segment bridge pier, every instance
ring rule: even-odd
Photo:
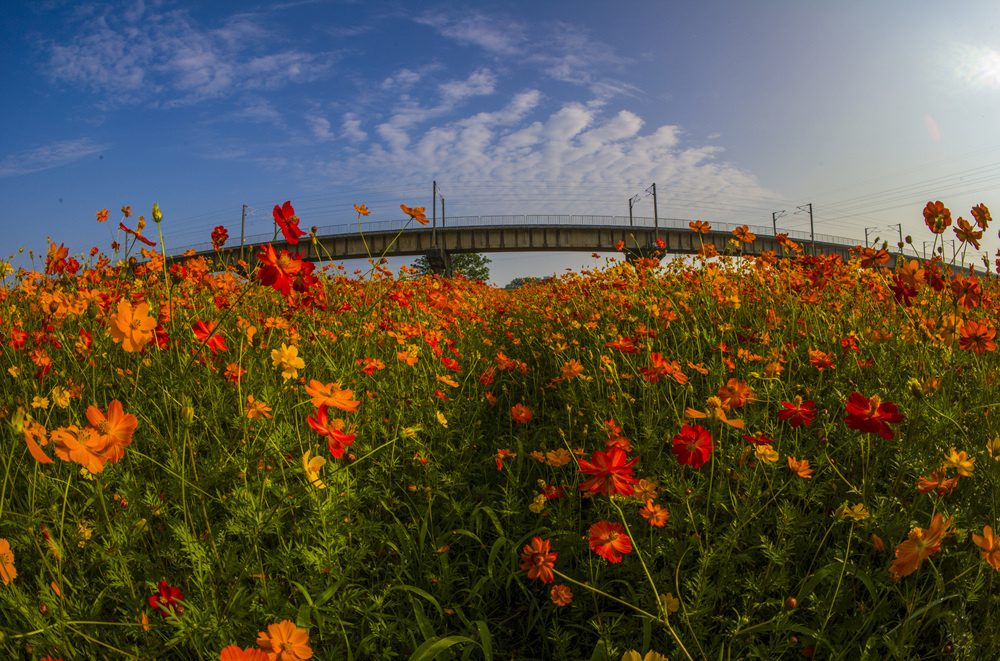
[[[431,268],[434,273],[450,279],[452,275],[451,255],[442,248],[436,245],[426,250],[425,255]]]

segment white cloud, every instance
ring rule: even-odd
[[[86,157],[106,150],[110,146],[97,143],[88,137],[78,139],[61,141],[37,147],[6,156],[0,163],[0,177],[14,176],[36,172],[68,164]]]
[[[489,95],[494,92],[497,77],[488,69],[483,68],[476,71],[463,81],[450,81],[439,86],[445,103],[449,104],[457,102],[473,96]]]
[[[410,181],[433,177],[450,189],[449,208],[451,214],[530,213],[586,213],[620,215],[624,200],[610,199],[595,205],[592,195],[579,198],[544,194],[571,184],[587,186],[614,185],[638,193],[656,181],[661,217],[701,217],[733,220],[732,212],[741,204],[752,205],[777,197],[758,183],[752,175],[720,159],[723,150],[718,146],[684,144],[680,127],[668,125],[645,129],[643,119],[628,109],[606,114],[602,106],[575,102],[565,102],[537,121],[530,121],[544,97],[534,89],[517,95],[501,108],[426,127],[403,121],[377,126],[384,142],[325,167],[325,173],[338,182],[364,182],[376,177],[385,180]],[[510,194],[492,202],[476,192],[479,183],[511,186]],[[525,194],[518,186],[530,188],[531,194]],[[464,186],[465,194],[454,194]]]
[[[280,46],[282,40],[262,25],[258,17],[248,14],[233,16],[215,28],[204,27],[182,10],[164,12],[149,10],[139,1],[119,15],[109,7],[82,14],[71,38],[65,41],[43,40],[41,46],[48,56],[45,71],[52,80],[88,89],[106,97],[105,105],[146,103],[172,105],[187,104],[210,98],[224,97],[242,89],[276,89],[291,83],[310,82],[329,73],[336,58],[333,53],[310,53]]]
[[[308,126],[315,138],[321,141],[328,141],[334,139],[334,135],[330,129],[331,125],[330,121],[326,118],[314,115],[306,115],[305,118]]]
[[[449,9],[446,13],[439,14],[427,13],[416,18],[416,22],[433,27],[444,36],[451,38],[464,45],[475,45],[495,55],[514,55],[520,53],[528,39],[524,26],[514,21],[500,19],[469,9],[456,18],[454,11]]]
[[[352,113],[345,113],[342,125],[342,133],[352,141],[363,141],[368,138],[368,134],[361,129],[361,121]]]

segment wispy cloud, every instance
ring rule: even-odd
[[[73,140],[65,140],[7,155],[0,163],[0,177],[16,176],[45,170],[65,165],[108,149],[109,145],[98,143],[89,138],[81,138]]]
[[[597,98],[598,102],[620,94],[634,94],[639,91],[637,87],[621,82],[621,74],[632,60],[621,56],[610,46],[592,37],[589,31],[564,22],[539,23],[528,26],[494,14],[470,9],[456,16],[451,12],[427,12],[413,18],[416,23],[432,27],[442,35],[462,45],[479,47],[497,59],[516,64],[538,65],[544,75],[560,81],[587,87]]]
[[[525,27],[521,23],[508,19],[504,19],[474,10],[466,10],[457,15],[450,9],[446,12],[428,12],[416,17],[415,22],[433,27],[441,34],[455,40],[460,44],[477,46],[495,55],[511,56],[521,53],[528,40]]]
[[[84,88],[105,96],[109,105],[149,104],[180,105],[229,95],[240,89],[276,89],[288,84],[313,81],[329,73],[338,56],[331,52],[311,52],[281,47],[282,39],[268,30],[259,16],[248,14],[232,16],[215,27],[205,27],[182,10],[164,12],[147,9],[140,1],[121,13],[110,7],[81,14],[74,26],[74,36],[64,42],[41,38],[40,45],[47,55],[45,72],[53,81]]]

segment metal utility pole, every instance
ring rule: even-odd
[[[647,194],[650,190],[653,198],[654,210],[654,235],[655,239],[659,240],[658,219],[657,199],[656,194],[656,186],[654,182],[647,190]]]
[[[809,204],[797,207],[798,211],[796,213],[808,210],[810,221],[810,238],[812,253],[815,256],[815,238],[813,218],[813,214],[812,203],[807,203]]]
[[[868,237],[869,230],[877,230],[880,228],[874,227],[870,228],[866,227],[864,231],[865,231],[865,246],[867,247],[871,247]]]
[[[777,212],[772,212],[772,216],[773,234],[775,236],[777,235],[776,222],[777,218],[779,218],[787,212],[784,210]]]
[[[244,252],[245,221],[247,205],[243,204],[242,207],[241,232],[240,259],[245,261]]]
[[[433,245],[437,246],[436,231],[436,213],[437,191],[436,180],[434,180],[432,184],[432,239]]]
[[[633,208],[634,204],[638,201],[639,195],[637,194],[628,200],[629,206],[629,226],[632,227],[633,225]]]

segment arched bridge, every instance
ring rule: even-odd
[[[500,216],[472,216],[448,218],[446,227],[423,226],[410,219],[361,223],[342,225],[317,228],[315,243],[306,235],[292,247],[279,235],[275,241],[273,234],[245,237],[243,246],[229,246],[216,253],[209,244],[181,248],[214,261],[221,257],[234,261],[242,256],[249,262],[262,246],[271,243],[278,251],[286,249],[312,261],[342,260],[384,256],[389,257],[426,256],[434,270],[440,273],[450,273],[450,255],[460,253],[551,251],[614,252],[621,241],[632,255],[646,254],[655,249],[657,238],[664,240],[666,254],[696,254],[703,243],[713,245],[720,254],[726,252],[733,230],[743,225],[713,222],[709,233],[701,235],[691,230],[687,219],[581,215],[504,215]],[[839,255],[846,262],[850,257],[849,250],[863,242],[848,238],[819,234],[813,238],[807,232],[787,231],[789,238],[803,245],[807,252]],[[750,244],[743,244],[744,254],[758,255],[765,251],[783,252],[769,226],[749,226],[749,231],[758,237]]]

